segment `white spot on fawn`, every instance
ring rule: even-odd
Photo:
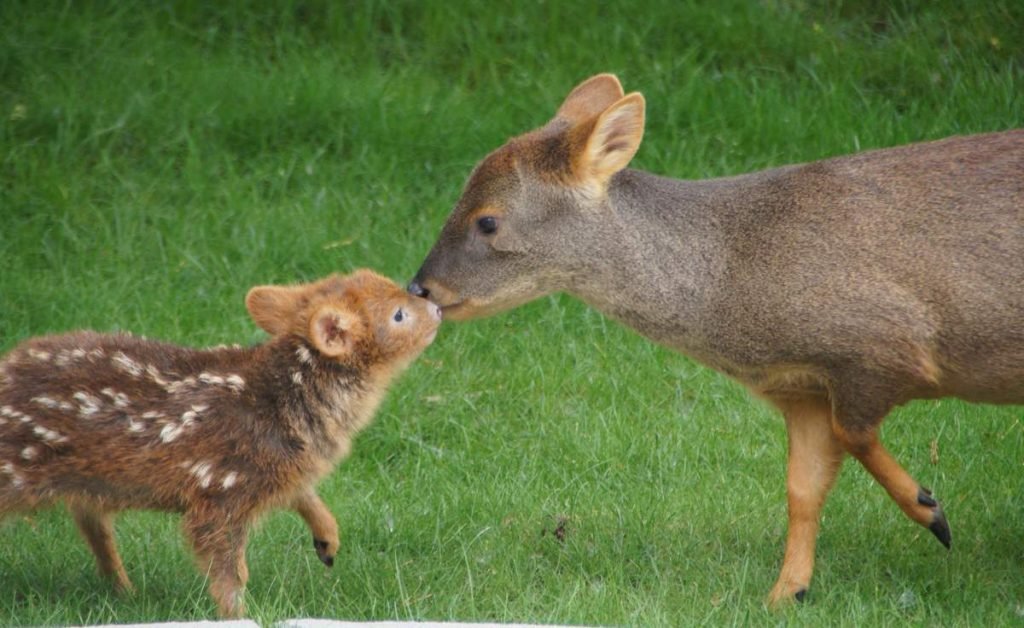
[[[184,425],[179,424],[169,423],[162,428],[159,436],[162,442],[169,443],[175,440],[180,435],[184,428]]]
[[[60,405],[58,401],[54,399],[47,396],[38,396],[31,399],[32,402],[45,407],[50,408],[56,408]]]
[[[145,425],[130,418],[128,420],[128,431],[133,433],[137,433],[141,432],[145,429]]]
[[[6,405],[0,408],[0,415],[13,419],[18,420],[22,423],[30,423],[33,418],[15,409],[8,405]]]
[[[36,426],[32,429],[34,433],[45,441],[50,442],[63,443],[68,441],[68,438],[55,431],[41,426]]]
[[[128,373],[134,377],[139,377],[144,371],[143,367],[136,361],[128,356],[123,352],[119,350],[112,358],[114,365],[118,368]]]
[[[29,446],[24,448],[21,452],[21,456],[25,461],[30,461],[36,457],[37,451],[34,446]]]
[[[160,418],[166,416],[162,413],[157,411],[147,411],[142,414],[140,418],[147,419],[151,419]]]
[[[21,489],[24,484],[24,479],[19,474],[15,472],[15,469],[12,463],[6,461],[0,468],[3,473],[11,477],[10,482],[14,489]]]
[[[302,375],[299,371],[292,371],[291,376],[292,381],[297,385],[300,386],[303,384],[303,380]]]
[[[120,408],[126,408],[130,403],[129,397],[123,393],[115,391],[111,388],[107,387],[100,392],[112,400],[115,407]]]
[[[239,393],[245,386],[245,380],[236,374],[232,374],[227,376],[223,376],[206,372],[202,372],[198,377],[199,381],[205,384],[210,385],[226,386]]]
[[[206,384],[221,385],[225,384],[225,379],[221,376],[211,374],[207,372],[203,372],[198,376],[198,380]]]
[[[296,354],[301,363],[310,363],[312,356],[310,352],[305,346],[301,345],[296,349]]]
[[[28,355],[32,358],[39,361],[50,361],[51,355],[49,352],[35,349],[28,349]]]
[[[165,389],[168,393],[175,394],[192,387],[196,384],[196,379],[192,375],[181,380],[168,383],[165,387]]]
[[[202,488],[208,488],[210,484],[212,476],[211,471],[211,464],[207,462],[199,462],[191,466],[190,473],[198,479]]]
[[[88,393],[79,391],[74,394],[73,398],[79,402],[79,414],[83,417],[88,417],[98,412],[102,401],[98,398]]]
[[[232,470],[224,476],[221,483],[221,487],[226,490],[230,488],[236,484],[238,478],[238,474]]]
[[[154,383],[166,388],[170,382],[164,378],[162,374],[156,366],[152,364],[148,364],[145,368],[147,374]]]

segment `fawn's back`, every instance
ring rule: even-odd
[[[242,396],[247,386],[253,349],[227,348],[203,351],[140,339],[131,335],[79,332],[34,339],[13,350],[1,364],[3,378],[0,388],[0,462],[8,472],[10,482],[0,482],[0,494],[17,495],[24,508],[43,506],[49,498],[79,495],[117,506],[181,510],[190,491],[228,490],[241,483],[252,470],[243,451],[253,443],[241,437],[246,427],[235,422],[244,416]],[[229,456],[217,452],[218,468],[196,465],[204,443],[232,444]]]

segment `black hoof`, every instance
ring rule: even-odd
[[[936,537],[947,549],[951,549],[951,533],[949,525],[944,513],[941,508],[935,508],[933,522],[929,525],[929,529]]]
[[[799,603],[804,603],[807,593],[807,589],[799,589],[794,595],[795,600]]]
[[[931,491],[921,486],[918,496],[918,503],[925,506],[933,509],[933,519],[928,528],[935,536],[947,549],[951,549],[951,533],[949,525],[945,515],[941,507],[938,503],[931,495]]]
[[[328,567],[333,567],[334,561],[334,557],[328,554],[327,555],[328,542],[320,540],[314,538],[313,545],[319,559]]]

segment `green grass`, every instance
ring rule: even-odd
[[[75,328],[122,329],[191,345],[261,341],[241,302],[251,284],[299,281],[367,265],[406,281],[428,250],[473,163],[506,138],[547,121],[572,85],[599,71],[611,71],[648,98],[648,132],[634,166],[680,177],[715,176],[946,135],[1019,127],[1024,119],[1024,10],[1019,2],[690,1],[602,6],[583,1],[517,3],[515,11],[484,1],[315,2],[221,3],[189,2],[7,2],[0,5],[0,344],[6,350],[28,336]],[[249,547],[251,615],[263,622],[294,616],[611,624],[999,625],[1024,617],[1024,515],[1019,506],[1024,429],[1021,408],[973,406],[952,401],[913,404],[893,414],[882,433],[891,451],[945,502],[955,547],[949,553],[905,518],[864,471],[848,462],[826,508],[810,605],[775,615],[761,605],[780,565],[785,526],[785,437],[781,421],[733,382],[640,338],[567,297],[555,296],[489,320],[445,327],[435,344],[395,387],[349,459],[321,487],[343,528],[343,549],[330,572],[317,561],[297,516],[273,514],[256,530]],[[0,524],[0,625],[151,621],[209,618],[214,610],[171,515],[132,512],[119,519],[118,537],[137,595],[119,599],[104,586],[65,512],[54,510]]]

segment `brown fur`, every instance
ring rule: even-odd
[[[129,336],[82,332],[30,339],[11,351],[0,365],[0,516],[65,501],[95,555],[100,572],[122,590],[132,589],[113,540],[113,515],[130,507],[182,512],[184,530],[210,583],[210,590],[223,616],[243,614],[242,592],[248,575],[244,555],[248,528],[260,514],[272,508],[291,507],[309,524],[319,558],[330,566],[338,547],[337,523],[315,492],[315,485],[349,450],[352,436],[369,422],[390,381],[431,342],[441,320],[438,306],[408,295],[389,280],[365,270],[304,285],[254,287],[245,302],[254,320],[273,336],[266,344],[250,348],[190,349]],[[399,308],[404,314],[402,322],[393,321]]]
[[[963,137],[868,152],[726,178],[697,181],[669,179],[624,167],[642,142],[644,97],[624,93],[616,77],[603,73],[576,87],[547,125],[508,141],[479,164],[409,290],[436,301],[453,320],[492,315],[551,292],[567,291],[636,330],[738,380],[782,411],[790,434],[789,479],[790,526],[784,565],[769,598],[773,604],[801,597],[810,582],[819,512],[844,454],[851,454],[870,472],[911,519],[930,528],[945,545],[950,535],[942,509],[880,445],[877,429],[891,409],[912,399],[950,396],[990,403],[1024,403],[1024,130]],[[498,230],[485,234],[476,224],[483,214],[496,217]]]

